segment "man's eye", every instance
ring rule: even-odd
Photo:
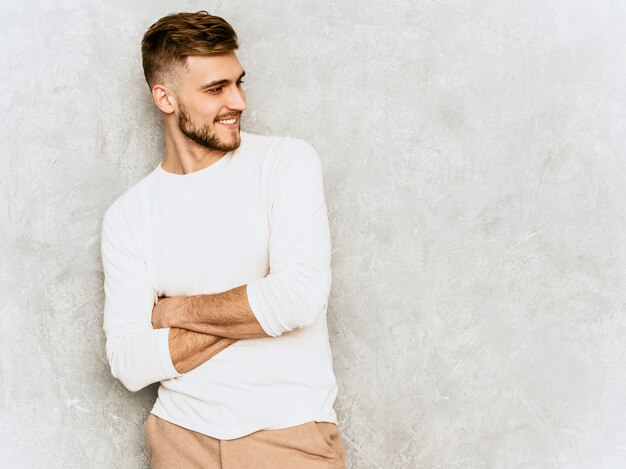
[[[212,94],[217,94],[222,91],[222,87],[216,87],[218,88],[209,89],[208,91]]]
[[[237,85],[240,86],[245,82],[242,80],[241,80],[237,82]]]

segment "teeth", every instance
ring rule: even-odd
[[[222,120],[216,121],[219,123],[230,125],[234,124],[237,120],[236,118],[232,118],[234,119]]]

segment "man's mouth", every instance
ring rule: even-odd
[[[231,129],[235,129],[238,128],[239,121],[239,117],[235,117],[227,119],[217,120],[216,121],[217,123]]]

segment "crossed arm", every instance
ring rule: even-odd
[[[136,391],[151,383],[176,378],[200,365],[239,339],[277,337],[288,331],[312,325],[325,308],[331,285],[330,257],[331,249],[327,209],[324,198],[321,161],[312,146],[301,140],[288,140],[273,166],[272,183],[268,189],[270,214],[269,264],[266,276],[218,294],[164,297],[155,303],[155,290],[141,246],[141,207],[138,194],[129,191],[107,210],[102,225],[102,255],[105,296],[103,325],[106,335],[106,352],[113,376],[119,379],[130,391]]]
[[[155,329],[170,327],[168,342],[172,362],[179,373],[185,373],[205,362],[240,338],[248,339],[268,336],[259,323],[250,308],[245,285],[218,294],[187,296],[161,297],[152,312],[152,324]]]

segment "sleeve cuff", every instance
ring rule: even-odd
[[[259,293],[258,291],[259,285],[257,284],[265,279],[259,279],[246,284],[246,292],[249,305],[255,317],[267,335],[275,338],[281,334],[277,330],[270,325],[266,317],[262,313],[262,309],[259,303]]]

